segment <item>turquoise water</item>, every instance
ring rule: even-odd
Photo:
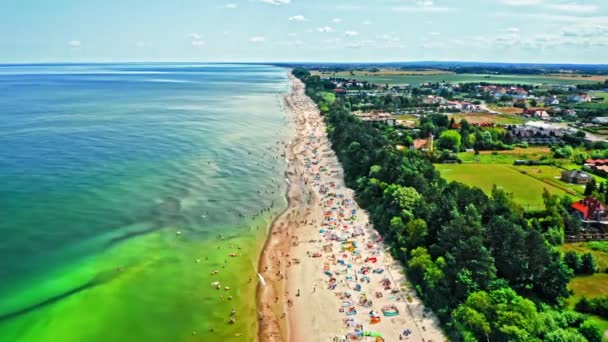
[[[273,216],[285,207],[284,162],[277,142],[289,139],[290,125],[282,104],[282,95],[289,89],[285,70],[268,66],[240,65],[156,64],[94,65],[0,65],[0,212],[0,340],[12,341],[108,341],[251,340],[256,333],[255,311],[255,269],[260,243]],[[231,308],[237,309],[236,324],[228,324]],[[220,291],[210,285],[218,280],[221,284]]]

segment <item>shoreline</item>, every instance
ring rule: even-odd
[[[285,157],[288,161],[286,175],[288,182],[287,194],[288,206],[272,223],[258,263],[258,270],[266,282],[265,286],[259,283],[257,287],[258,329],[258,340],[262,342],[324,340],[341,339],[345,336],[372,332],[382,335],[386,341],[399,340],[404,329],[410,331],[406,340],[436,342],[445,340],[438,321],[431,311],[425,309],[413,290],[409,287],[402,266],[392,258],[369,221],[367,214],[354,202],[354,191],[345,186],[342,167],[332,149],[327,135],[324,121],[313,101],[305,94],[304,84],[290,74],[291,90],[283,99],[296,124],[295,136],[292,142],[286,145]],[[392,307],[398,311],[398,315],[383,315],[381,309]],[[357,247],[350,250],[343,250],[346,239]],[[370,316],[372,309],[380,318],[372,323]]]
[[[267,238],[263,246],[258,263],[258,273],[264,279],[265,285],[259,281],[256,290],[256,299],[258,311],[258,341],[289,341],[289,332],[291,324],[287,323],[286,295],[281,293],[284,289],[286,263],[280,264],[280,260],[284,259],[285,251],[289,251],[290,243],[281,237],[285,234],[289,235],[289,230],[293,228],[292,214],[297,215],[301,210],[302,202],[301,198],[305,190],[302,186],[302,178],[298,174],[295,162],[295,147],[301,143],[301,118],[293,117],[296,124],[294,139],[285,145],[285,158],[288,164],[284,174],[287,182],[287,187],[285,195],[287,200],[287,207],[271,223]],[[295,112],[287,99],[293,94],[295,78],[289,73],[290,83],[290,90],[283,98],[287,110],[295,117]]]

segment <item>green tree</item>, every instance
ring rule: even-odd
[[[597,189],[596,180],[593,178],[586,184],[584,194],[586,196],[592,195]]]
[[[597,270],[597,264],[592,254],[590,253],[584,253],[581,258],[580,273],[585,274],[592,274],[596,272]]]
[[[442,132],[439,138],[438,143],[439,147],[442,148],[452,150],[458,152],[460,148],[462,140],[461,136],[459,132],[455,130],[447,130]]]
[[[428,229],[426,221],[422,219],[416,219],[409,222],[405,225],[406,241],[406,245],[410,248],[414,248],[419,246],[423,244],[425,240],[428,235]]]

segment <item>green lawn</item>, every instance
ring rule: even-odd
[[[544,206],[542,196],[544,189],[547,189],[550,193],[562,196],[567,192],[557,187],[546,183],[534,176],[520,172],[518,169],[510,165],[502,164],[439,164],[434,165],[444,178],[449,181],[458,181],[468,185],[478,187],[486,193],[490,194],[494,185],[508,192],[513,194],[514,200],[528,210],[541,210]]]
[[[336,75],[330,74],[323,74],[322,77],[338,77],[351,78],[377,84],[384,84],[395,85],[404,84],[417,85],[428,82],[435,83],[439,82],[458,83],[488,82],[498,84],[550,84],[571,85],[597,83],[597,81],[590,80],[570,79],[562,79],[555,77],[540,75],[498,75],[476,74],[439,74],[417,75],[401,75],[381,74],[375,75],[371,73],[365,74],[358,73],[351,75],[348,73],[337,73]]]
[[[597,273],[587,276],[578,276],[572,279],[567,287],[574,293],[567,300],[568,304],[572,307],[583,297],[591,298],[599,296],[608,296],[608,273]]]
[[[513,150],[497,151],[494,153],[491,151],[481,151],[478,156],[471,152],[463,152],[458,154],[458,158],[462,160],[465,163],[499,164],[506,164],[513,165],[514,161],[519,159],[528,160],[538,160],[544,156],[551,156],[552,152],[548,147],[530,147],[526,148],[514,148]]]

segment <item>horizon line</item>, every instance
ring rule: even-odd
[[[467,61],[449,60],[445,61],[435,60],[419,60],[417,61],[386,61],[380,62],[358,61],[345,62],[339,61],[271,61],[273,62],[265,61],[87,61],[65,61],[45,62],[41,61],[33,62],[0,62],[0,66],[38,65],[84,65],[88,64],[93,65],[126,64],[186,64],[190,63],[203,64],[236,64],[273,65],[277,66],[288,64],[319,64],[342,65],[362,64],[369,65],[404,64],[466,64],[475,64],[482,65],[487,64],[518,65],[526,65],[530,66],[534,65],[543,66],[595,66],[608,67],[608,64],[594,63],[556,62],[527,62],[477,61]]]

